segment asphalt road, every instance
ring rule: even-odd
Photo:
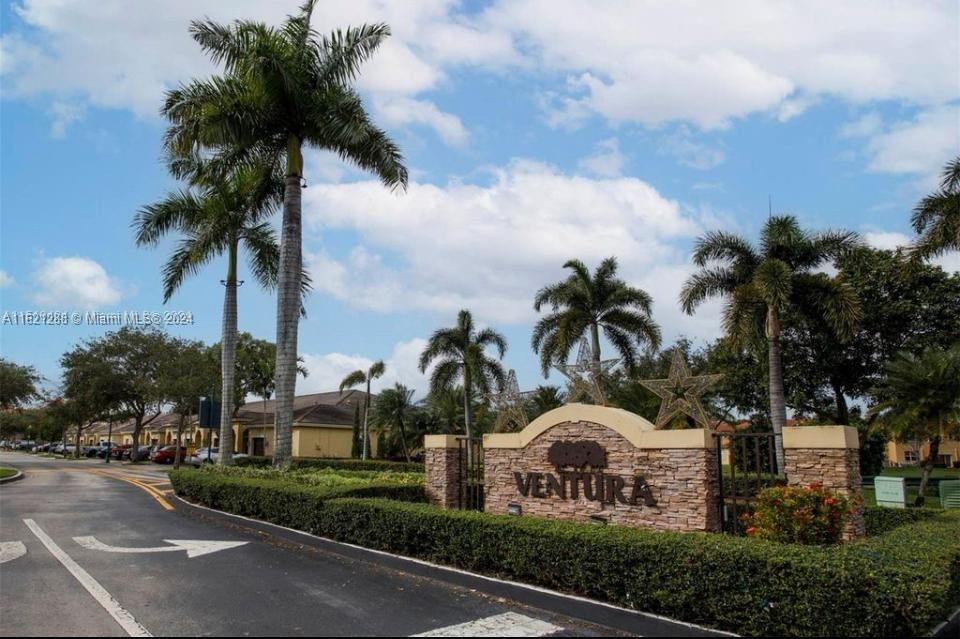
[[[75,635],[241,635],[408,636],[425,633],[442,636],[620,636],[637,630],[592,623],[557,611],[556,603],[535,608],[521,590],[512,598],[496,594],[496,589],[467,587],[428,569],[404,569],[404,560],[382,558],[366,551],[340,552],[276,537],[263,528],[228,523],[201,516],[171,495],[165,475],[156,466],[57,460],[12,453],[0,453],[0,462],[24,470],[24,479],[0,486],[0,636]],[[698,629],[651,618],[648,633],[662,636],[699,634]]]

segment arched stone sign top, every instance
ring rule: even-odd
[[[641,449],[668,448],[706,448],[712,445],[709,431],[702,429],[675,430],[671,431],[657,430],[653,424],[641,416],[623,409],[577,403],[570,403],[542,414],[521,431],[516,433],[499,433],[483,435],[484,448],[523,448],[554,427],[562,424],[585,422],[599,425],[613,430],[634,446]]]

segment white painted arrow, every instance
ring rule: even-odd
[[[27,551],[25,545],[19,541],[13,541],[9,542],[0,542],[0,564],[16,559],[26,554]]]
[[[180,540],[166,539],[162,541],[173,545],[160,547],[140,548],[120,547],[107,545],[92,536],[73,537],[75,542],[87,549],[116,553],[147,553],[170,552],[186,550],[188,559],[244,545],[249,542],[199,540]]]

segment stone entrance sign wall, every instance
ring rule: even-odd
[[[716,530],[719,526],[717,509],[716,450],[709,430],[655,430],[654,425],[636,414],[613,408],[580,404],[569,404],[542,415],[519,433],[484,435],[485,511],[495,513],[517,512],[551,518],[586,521],[602,520],[608,523],[671,530]]]
[[[520,433],[483,435],[484,511],[587,521],[679,531],[719,531],[719,480],[716,442],[708,429],[656,430],[652,424],[636,414],[613,408],[580,404],[568,404],[538,417]],[[856,431],[842,426],[809,426],[783,429],[786,483],[805,486],[816,481],[853,499],[854,508],[844,534],[848,538],[864,534]],[[432,503],[448,508],[459,508],[459,481],[464,471],[457,437],[445,435],[426,436],[426,490]]]

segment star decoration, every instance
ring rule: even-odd
[[[612,371],[620,363],[620,359],[611,359],[595,362],[593,358],[593,351],[587,339],[583,338],[580,343],[577,359],[574,364],[558,364],[554,367],[569,380],[567,398],[567,403],[573,403],[585,397],[597,405],[605,406],[607,402],[602,387],[602,379]]]
[[[692,376],[683,355],[679,349],[675,348],[668,379],[641,380],[641,384],[663,399],[656,421],[656,428],[663,428],[678,414],[688,415],[704,428],[709,428],[709,421],[700,401],[703,394],[721,378],[720,374]]]
[[[510,369],[503,387],[499,393],[489,393],[484,396],[492,403],[496,411],[496,421],[494,427],[495,432],[508,432],[514,429],[521,430],[529,423],[525,407],[527,400],[533,393],[520,391],[515,371]]]

